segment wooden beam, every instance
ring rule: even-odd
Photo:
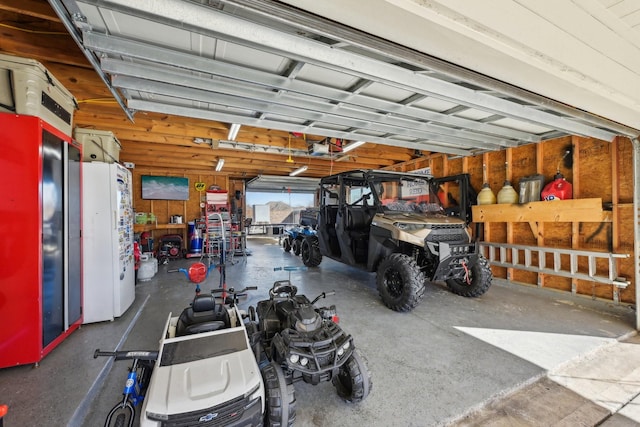
[[[40,0],[3,0],[0,4],[0,10],[12,12],[20,14],[54,22],[60,22],[60,20],[49,4],[50,3]]]
[[[602,211],[602,198],[589,198],[587,199],[578,199],[532,202],[524,204],[508,204],[480,205],[472,206],[472,210],[474,221],[479,222],[590,222],[611,222],[610,212]]]

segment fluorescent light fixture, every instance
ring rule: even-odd
[[[308,168],[309,167],[305,165],[289,173],[289,176],[295,176],[307,170]]]
[[[217,163],[216,168],[215,166],[215,171],[217,172],[221,171],[224,165],[225,160],[222,158],[220,158]]]
[[[365,141],[356,141],[344,146],[342,150],[342,153],[345,153],[354,149],[366,143]]]
[[[230,141],[234,141],[236,138],[239,130],[241,126],[240,124],[234,124],[236,123],[232,124],[231,124],[228,135],[227,139]]]

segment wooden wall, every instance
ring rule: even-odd
[[[243,213],[242,221],[246,215],[244,203],[244,181],[231,179],[224,173],[214,173],[185,171],[177,175],[173,170],[169,172],[165,169],[136,168],[132,169],[134,208],[136,212],[154,213],[158,224],[169,224],[171,215],[182,215],[184,223],[201,217],[204,212],[200,204],[205,202],[205,193],[197,191],[195,187],[195,182],[203,182],[206,190],[214,185],[228,191],[230,205],[241,208]],[[189,199],[185,201],[163,200],[148,200],[142,199],[141,180],[141,175],[172,176],[185,177],[189,179]],[[153,236],[156,240],[164,234],[183,234],[178,230],[167,229],[163,230],[153,230]],[[234,198],[236,191],[240,191],[241,197],[239,201]]]
[[[558,169],[573,186],[574,198],[601,198],[606,210],[611,210],[611,222],[567,222],[539,223],[536,236],[528,223],[494,222],[483,224],[484,241],[548,247],[581,249],[630,254],[630,258],[618,260],[618,275],[632,281],[630,286],[620,290],[619,301],[626,303],[635,303],[635,290],[633,258],[634,247],[633,172],[633,149],[631,141],[625,138],[618,138],[611,142],[579,137],[564,137],[543,142],[466,158],[449,158],[445,155],[436,155],[404,163],[394,169],[408,171],[431,166],[432,174],[437,177],[462,173],[470,173],[472,187],[479,193],[483,183],[483,168],[486,168],[486,179],[496,196],[507,178],[517,191],[520,179],[537,173],[545,176],[545,184],[552,180]],[[613,286],[587,281],[510,269],[491,267],[495,276],[522,283],[546,287],[614,301]],[[598,272],[604,273],[606,265],[598,264]],[[580,265],[580,271],[586,271],[586,261]],[[568,265],[569,260],[562,258],[563,266]],[[553,265],[549,258],[546,265]]]

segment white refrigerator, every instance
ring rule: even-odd
[[[130,171],[117,163],[87,162],[82,164],[83,202],[83,226],[82,230],[83,244],[83,280],[85,285],[83,295],[83,309],[84,323],[88,323],[112,320],[122,315],[132,304],[135,298],[135,271],[133,249],[134,225],[132,201],[132,177]]]

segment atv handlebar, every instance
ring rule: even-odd
[[[166,271],[169,273],[182,272],[189,281],[198,284],[204,281],[208,276],[211,271],[217,267],[215,264],[211,264],[208,268],[204,263],[196,262],[189,267],[189,269],[180,268],[176,269],[170,269]]]
[[[308,268],[305,266],[285,266],[281,267],[274,267],[273,271],[306,271]]]
[[[138,350],[134,351],[101,351],[100,349],[96,349],[94,353],[94,359],[101,356],[108,357],[114,357],[116,361],[125,360],[132,360],[134,359],[156,361],[159,351],[142,351]]]
[[[324,292],[317,296],[311,303],[313,305],[319,300],[322,298],[327,298],[325,297],[335,295],[335,291],[327,291],[329,292]]]
[[[225,292],[231,294],[238,294],[242,293],[246,291],[255,290],[259,289],[258,288],[257,286],[248,286],[240,290],[234,290],[236,289],[232,287],[227,289],[221,288],[211,289],[211,294],[216,294]]]

